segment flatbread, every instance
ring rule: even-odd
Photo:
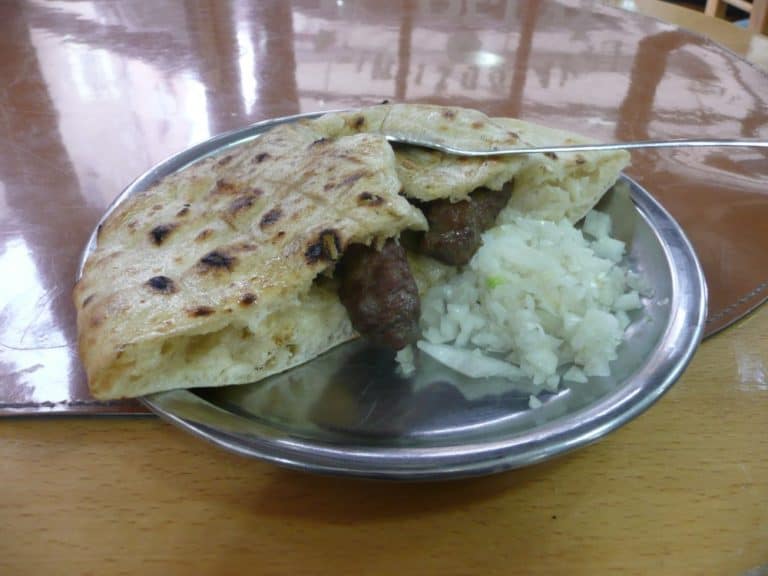
[[[511,207],[532,216],[553,220],[565,218],[575,222],[583,218],[613,184],[622,170],[629,164],[630,155],[624,150],[477,158],[454,157],[430,150],[411,147],[397,147],[396,152],[398,177],[403,184],[404,195],[423,202],[445,197],[457,202],[465,199],[480,186],[498,190],[513,179],[515,183]],[[360,131],[403,136],[444,143],[472,150],[550,145],[587,144],[593,141],[576,134],[510,118],[490,118],[479,111],[461,108],[426,105],[395,104],[371,107],[361,110],[326,116],[319,120],[334,135],[350,134]]]
[[[576,223],[584,217],[616,182],[620,174],[630,163],[630,154],[624,150],[612,150],[575,153],[537,154],[515,175],[515,186],[508,207],[532,217],[556,221],[563,219]],[[588,144],[594,141],[572,133],[507,118],[495,118],[496,123],[520,134],[530,146]]]
[[[93,395],[103,399],[136,396],[169,389],[246,383],[259,380],[302,363],[356,336],[330,277],[336,262],[350,243],[378,243],[407,229],[424,230],[428,226],[422,212],[407,200],[424,201],[442,198],[464,200],[475,188],[514,186],[508,210],[519,210],[545,218],[579,220],[616,180],[630,156],[623,152],[462,159],[429,151],[390,147],[383,134],[399,134],[447,142],[469,148],[584,142],[581,137],[510,119],[491,119],[477,110],[400,104],[371,107],[276,127],[260,137],[190,166],[121,204],[102,225],[94,253],[89,258],[73,294],[78,314],[79,348]],[[455,272],[424,256],[409,255],[420,293]]]
[[[78,313],[79,346],[92,393],[98,398],[135,396],[167,389],[240,383],[259,379],[301,363],[354,336],[345,311],[330,283],[314,280],[333,265],[347,245],[395,236],[404,228],[425,229],[424,215],[400,195],[393,151],[382,137],[364,133],[332,140],[319,140],[318,134],[301,126],[284,126],[229,153],[202,162],[171,176],[119,206],[101,227],[95,252],[89,258],[74,295]]]

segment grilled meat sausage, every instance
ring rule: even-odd
[[[380,250],[360,244],[350,244],[338,266],[336,276],[339,281],[339,296],[349,315],[355,329],[375,344],[398,350],[417,340],[419,333],[418,324],[420,313],[420,302],[416,283],[410,270],[404,249],[395,240],[389,239]]]
[[[480,246],[482,233],[493,225],[498,215],[506,205],[511,195],[511,186],[506,186],[500,191],[494,191],[487,188],[480,188],[472,192],[469,200],[453,203],[448,200],[436,200],[420,206],[429,223],[429,230],[423,234],[416,247],[419,251],[449,265],[462,265],[468,262]]]
[[[336,276],[339,282],[339,296],[349,315],[355,329],[375,344],[397,350],[417,341],[419,332],[420,301],[416,284],[409,267],[404,248],[394,240],[389,239],[380,250],[360,244],[349,245],[336,270]],[[481,233],[492,226],[501,210],[505,207],[511,195],[511,186],[507,186],[500,192],[481,187],[472,193],[469,200],[455,203],[445,200],[438,200],[420,205],[430,225],[429,231],[410,238],[417,250],[447,264],[458,265],[467,264],[481,244]]]

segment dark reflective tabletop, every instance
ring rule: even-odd
[[[162,159],[210,136],[270,117],[369,104],[385,99],[476,107],[491,115],[509,115],[581,132],[601,140],[677,137],[768,137],[768,76],[712,42],[663,23],[596,4],[573,1],[404,1],[395,3],[342,0],[191,2],[10,1],[0,3],[0,346],[0,411],[142,412],[137,403],[93,404],[76,353],[75,314],[70,295],[78,258],[90,232],[109,202],[132,180]],[[768,292],[768,159],[764,150],[680,150],[636,151],[628,173],[671,210],[693,242],[704,265],[710,291],[709,334],[719,330],[764,300]]]

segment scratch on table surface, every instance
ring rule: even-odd
[[[51,290],[47,290],[40,296],[35,304],[36,311],[34,317],[28,322],[19,339],[18,343],[22,345],[30,330],[37,326],[41,315],[48,309],[51,302],[61,294],[63,293],[63,289],[58,285]]]
[[[4,348],[9,350],[18,351],[34,351],[51,350],[58,349],[67,348],[68,344],[61,344],[50,346],[42,346],[22,347],[10,345],[0,342],[0,348]]]
[[[43,363],[39,363],[17,370],[13,371],[13,374],[16,375],[30,374],[35,372],[44,367]]]

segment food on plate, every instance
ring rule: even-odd
[[[608,376],[610,362],[616,358],[616,350],[630,321],[628,312],[641,306],[636,280],[619,264],[624,254],[624,243],[610,237],[610,220],[607,215],[595,210],[589,213],[583,231],[564,220],[557,222],[529,218],[520,214],[510,214],[484,235],[482,245],[466,267],[449,281],[433,286],[422,300],[422,319],[423,339],[416,343],[419,349],[459,372],[471,377],[531,377],[534,392],[544,388],[555,391],[559,383],[558,366],[571,365],[562,377],[567,381],[586,382],[588,376]]]
[[[461,282],[499,226],[519,226],[520,214],[569,226],[583,218],[614,183],[630,158],[624,151],[483,158],[459,158],[424,149],[390,146],[383,134],[400,134],[473,147],[581,143],[581,137],[516,120],[491,118],[469,109],[400,104],[379,106],[280,125],[254,139],[192,164],[119,204],[100,226],[94,251],[89,256],[73,293],[78,315],[79,348],[93,395],[103,399],[136,396],[163,390],[253,382],[308,361],[331,348],[361,334],[378,344],[400,351],[418,342],[431,290]]]
[[[351,322],[357,331],[367,336],[372,342],[397,350],[415,341],[419,335],[420,300],[417,286],[409,266],[405,250],[396,240],[389,238],[381,247],[351,244],[337,266],[335,273],[339,283],[338,294],[350,317]]]
[[[467,199],[454,202],[447,199],[434,200],[420,205],[429,225],[429,230],[415,234],[417,239],[413,249],[448,265],[462,265],[468,262],[480,246],[482,233],[494,224],[500,212],[506,207],[511,195],[512,182],[505,184],[500,191],[483,188],[473,191]]]

